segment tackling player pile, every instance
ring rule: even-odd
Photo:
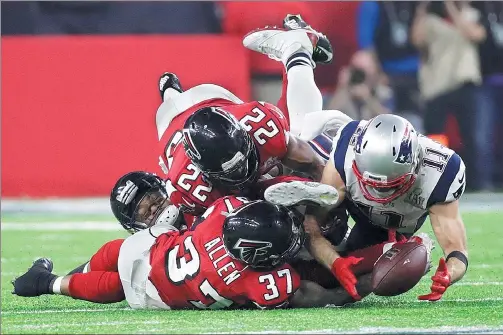
[[[267,28],[252,32],[243,39],[244,46],[285,64],[284,90],[278,106],[260,102],[245,103],[224,88],[214,85],[200,85],[184,91],[175,74],[165,73],[161,78],[159,87],[163,101],[157,112],[156,121],[161,153],[159,160],[167,179],[140,172],[129,174],[120,179],[112,191],[111,202],[114,213],[123,226],[134,234],[127,239],[108,242],[85,264],[68,276],[58,277],[52,274],[52,263],[44,259],[37,261],[28,272],[14,281],[15,293],[22,296],[33,296],[56,293],[90,301],[103,302],[126,300],[133,308],[199,308],[276,307],[280,306],[307,307],[344,304],[358,300],[370,293],[370,275],[378,258],[389,249],[405,243],[422,244],[427,249],[428,263],[433,242],[425,235],[413,236],[429,214],[438,241],[447,257],[442,259],[433,279],[432,292],[419,299],[438,300],[449,286],[465,274],[467,263],[466,240],[457,202],[464,190],[464,164],[455,152],[417,134],[408,120],[392,115],[381,115],[369,121],[352,121],[338,111],[321,111],[321,94],[315,84],[313,71],[316,61],[323,63],[331,58],[331,48],[325,37],[311,28],[298,16],[286,15],[283,28]],[[303,245],[313,258],[301,261],[298,256]],[[293,170],[311,179],[281,175]],[[353,229],[348,228],[346,210],[356,222]],[[336,134],[332,145],[328,133]]]

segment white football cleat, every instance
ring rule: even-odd
[[[288,58],[296,52],[301,50],[312,56],[314,48],[317,44],[319,38],[316,33],[310,30],[302,28],[293,30],[287,30],[276,27],[266,27],[251,32],[246,35],[243,40],[243,45],[247,48],[261,53],[267,55],[272,59],[285,62]]]
[[[271,186],[265,190],[264,197],[265,200],[278,205],[288,206],[313,203],[323,206],[328,206],[335,205],[339,198],[339,194],[336,188],[328,185],[315,182],[301,181],[291,181],[276,184]]]

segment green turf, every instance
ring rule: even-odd
[[[494,331],[503,332],[503,217],[501,213],[465,214],[470,256],[470,270],[460,284],[449,288],[442,301],[435,303],[417,302],[416,295],[428,292],[430,281],[428,275],[413,290],[399,297],[389,298],[371,296],[352,306],[343,308],[263,311],[131,311],[125,303],[102,305],[83,302],[60,296],[45,296],[37,298],[22,298],[11,295],[10,279],[26,270],[34,259],[41,256],[49,256],[54,260],[56,273],[65,273],[85,261],[107,240],[127,236],[121,231],[45,231],[41,230],[21,231],[2,230],[1,245],[2,295],[1,333],[159,333],[272,332],[298,331],[315,332],[332,332],[355,331],[371,332],[396,330],[402,333],[410,332],[415,329],[469,332]],[[72,218],[41,217],[37,220],[42,228],[47,221],[68,221]],[[79,220],[93,221],[93,217],[79,217]],[[440,254],[437,247],[433,255],[437,260]],[[429,224],[425,224],[423,231],[430,232]],[[3,215],[2,222],[9,221]]]

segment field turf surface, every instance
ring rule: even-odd
[[[128,236],[110,216],[66,215],[21,216],[9,214],[2,214],[1,249],[1,333],[94,333],[177,333],[184,334],[207,333],[381,333],[416,334],[425,333],[503,333],[503,212],[463,213],[467,231],[471,266],[462,281],[449,288],[441,301],[434,303],[417,301],[417,295],[429,293],[430,279],[434,269],[412,290],[402,296],[390,298],[371,296],[354,305],[341,308],[258,311],[134,311],[129,309],[126,303],[102,305],[84,302],[61,296],[45,296],[34,298],[21,298],[11,294],[12,286],[10,281],[24,272],[36,258],[44,256],[54,260],[54,273],[64,274],[86,261],[105,241]],[[435,268],[440,254],[438,245],[433,254]],[[431,233],[428,221],[421,230]]]

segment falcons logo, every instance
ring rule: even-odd
[[[243,239],[239,239],[236,243],[233,248],[239,250],[241,259],[250,264],[252,264],[257,261],[262,261],[267,259],[269,257],[264,257],[267,253],[267,249],[272,248],[272,243],[270,242],[251,240]]]
[[[201,159],[201,155],[197,149],[196,148],[193,142],[189,131],[187,130],[183,130],[183,142],[187,155],[188,153],[189,158],[194,158]]]

